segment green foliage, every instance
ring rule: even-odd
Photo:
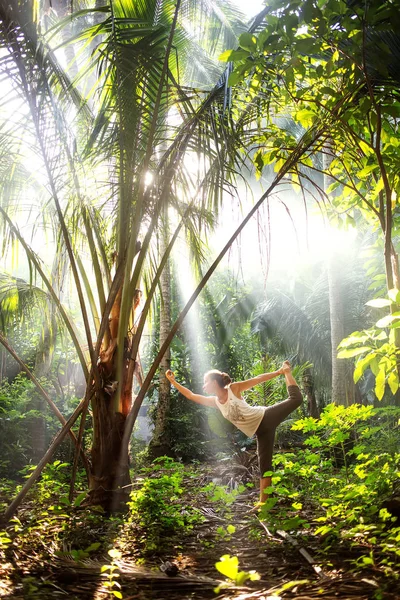
[[[184,470],[184,466],[167,457],[162,457],[154,461],[160,476],[144,477],[139,480],[140,487],[132,491],[128,505],[131,513],[130,518],[131,522],[139,527],[141,532],[140,539],[145,552],[153,552],[161,547],[163,543],[167,542],[168,537],[179,531],[181,535],[193,529],[193,525],[202,520],[201,516],[189,506],[182,506],[181,501],[184,490],[182,486]],[[143,469],[143,474],[146,474],[147,469]],[[154,465],[150,470],[154,473]]]
[[[32,454],[32,441],[29,434],[28,425],[33,416],[27,409],[32,398],[34,386],[23,374],[19,374],[11,384],[4,380],[0,383],[0,464],[2,473],[7,476],[12,477],[29,462]]]
[[[398,367],[400,356],[396,332],[400,324],[400,312],[394,310],[389,314],[379,319],[374,327],[361,331],[356,331],[342,341],[339,346],[338,358],[355,358],[354,382],[358,382],[368,368],[375,377],[375,394],[379,401],[384,397],[385,390],[388,386],[393,396],[397,393],[399,386],[399,378]],[[376,298],[366,303],[370,306],[379,310],[385,307],[396,307],[400,299],[400,292],[395,289],[391,289],[386,298]]]
[[[237,556],[223,555],[220,559],[220,561],[215,564],[216,569],[223,575],[237,586],[242,586],[247,580],[254,581],[260,579],[260,575],[254,570],[246,572],[247,571],[239,571],[239,560]],[[223,584],[214,590],[216,593],[220,593],[220,589],[224,587]]]
[[[49,500],[58,498],[61,502],[60,496],[67,493],[70,473],[69,474],[70,463],[63,463],[59,460],[57,460],[52,463],[47,464],[42,473],[41,477],[37,484],[38,496],[39,502],[45,502]],[[21,470],[21,472],[26,478],[30,477],[31,473],[36,467],[35,465],[30,465]],[[61,503],[65,505],[65,501]]]
[[[384,506],[384,501],[390,497],[400,476],[400,431],[398,423],[400,410],[393,407],[380,409],[355,405],[346,407],[331,405],[324,410],[319,421],[308,417],[297,421],[293,427],[306,435],[305,444],[307,449],[275,456],[276,473],[272,478],[271,494],[260,515],[267,517],[270,528],[303,532],[311,527],[313,534],[319,536],[322,551],[348,544],[359,548],[362,555],[355,563],[356,569],[373,565],[388,574],[393,575],[400,562],[400,552],[398,544],[400,528],[393,525],[395,520]],[[308,524],[298,513],[305,505],[316,517]],[[372,563],[370,553],[365,554],[365,548],[373,544]]]
[[[236,489],[228,490],[228,488],[211,482],[199,490],[201,493],[205,493],[209,500],[213,501],[219,509],[223,511],[230,507],[234,502],[237,496],[242,493],[245,489],[244,485],[239,485]]]
[[[105,579],[103,586],[108,589],[110,598],[115,598],[122,599],[121,586],[116,579],[121,575],[117,572],[119,568],[116,561],[122,558],[122,553],[114,548],[108,551],[108,554],[112,559],[111,563],[106,565],[102,565],[101,569],[101,573]]]
[[[221,539],[226,541],[230,541],[233,533],[235,533],[236,529],[237,528],[233,525],[229,525],[225,528],[222,526],[217,527],[216,532],[216,537],[217,539]]]

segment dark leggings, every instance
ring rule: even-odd
[[[292,412],[302,404],[303,397],[297,385],[289,385],[288,390],[289,398],[270,407],[266,407],[264,415],[260,424],[256,432],[257,442],[257,449],[259,461],[260,473],[261,479],[264,473],[272,470],[272,459],[276,427]]]

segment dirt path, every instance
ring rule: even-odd
[[[319,562],[322,571],[320,576],[292,544],[275,533],[269,535],[255,516],[249,513],[257,494],[246,487],[231,503],[217,502],[208,495],[198,491],[201,486],[215,478],[215,471],[199,470],[199,478],[185,478],[185,501],[204,517],[204,521],[196,525],[189,535],[177,535],[160,546],[160,550],[142,557],[140,546],[131,531],[115,528],[90,530],[93,539],[107,539],[116,541],[122,556],[115,563],[114,580],[119,583],[123,600],[184,600],[194,598],[198,600],[233,598],[239,600],[293,598],[308,600],[313,598],[369,600],[375,598],[382,600],[400,598],[400,594],[395,589],[379,592],[380,584],[372,574],[354,575],[346,567],[346,556],[328,556],[319,552],[318,541],[309,536],[307,549]],[[19,600],[67,598],[72,600],[116,598],[104,585],[106,578],[101,573],[101,566],[110,562],[110,558],[104,555],[78,560],[66,552],[58,557],[54,547],[68,549],[65,540],[69,538],[58,533],[58,543],[48,542],[47,555],[44,549],[47,542],[43,540],[38,541],[38,550],[21,545],[20,552],[15,550],[11,562],[2,566],[3,586],[0,590],[1,598]],[[258,571],[260,579],[240,588],[221,589],[219,595],[213,590],[225,580],[214,566],[222,555],[238,556],[240,571]],[[177,572],[169,576],[160,570],[167,568],[169,561]],[[79,536],[85,525],[77,520],[75,534]]]

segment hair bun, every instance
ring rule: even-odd
[[[232,381],[230,377],[227,373],[221,373],[222,377],[223,383],[225,386],[230,384]]]

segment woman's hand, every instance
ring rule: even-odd
[[[175,384],[175,376],[173,371],[171,370],[167,370],[165,374],[167,378],[170,382],[170,383]]]

